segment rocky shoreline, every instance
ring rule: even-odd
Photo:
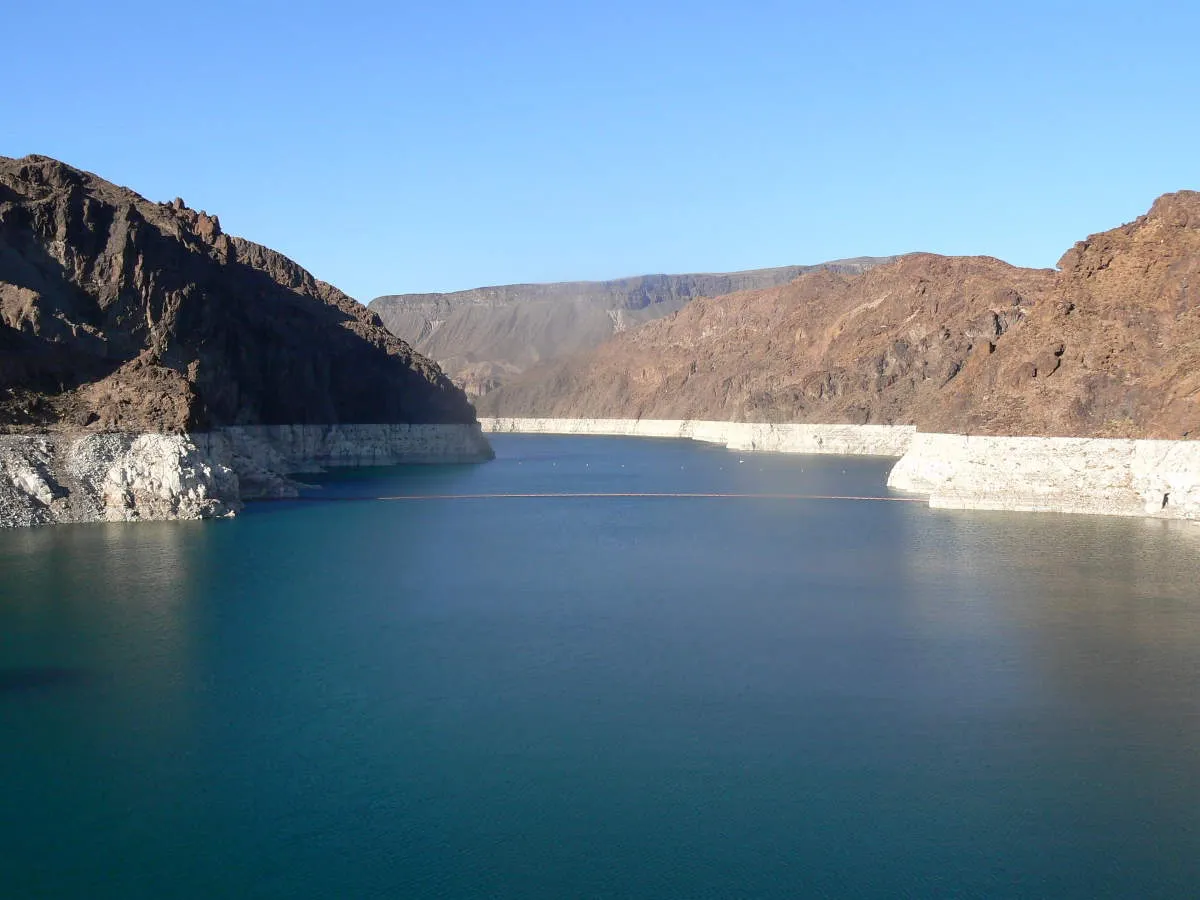
[[[191,434],[137,433],[57,433],[0,435],[0,528],[62,523],[183,520],[234,516],[248,499],[295,496],[299,487],[289,476],[337,466],[483,462],[494,455],[478,424],[383,424],[379,425],[345,425],[241,426]]]
[[[1200,521],[1200,441],[1140,440],[1046,437],[1000,437],[918,432],[913,426],[777,424],[651,419],[480,418],[484,432],[610,435],[685,438],[720,443],[733,450],[880,456],[898,459],[888,478],[888,487],[929,497],[930,507],[945,509],[974,509],[1130,516]]]
[[[954,434],[917,433],[908,452],[894,466],[887,481],[890,488],[927,495],[932,508],[997,510],[1131,516],[1200,521],[1200,441],[1143,440],[1088,438],[971,436]]]
[[[906,451],[916,430],[913,426],[792,424],[788,423],[748,423],[701,420],[672,419],[480,417],[482,431],[494,433],[542,433],[684,438],[721,444],[732,450],[876,456],[900,458]]]

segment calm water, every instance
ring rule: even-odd
[[[0,894],[6,898],[421,897],[1192,897],[1200,892],[1200,526],[1079,517],[937,512],[912,503],[751,499],[521,498],[258,504],[238,521],[0,531]],[[850,459],[753,456],[681,441],[498,436],[496,462],[480,467],[377,470],[332,476],[314,497],[565,491],[682,491],[885,496],[886,463]]]

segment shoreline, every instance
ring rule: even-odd
[[[1200,441],[966,435],[918,432],[914,426],[780,424],[719,422],[702,420],[588,419],[496,417],[479,419],[483,432],[500,433],[603,435],[684,438],[722,444],[729,450],[876,456],[897,459],[886,482],[889,488],[926,497],[930,508],[1100,515],[1200,521]]]
[[[187,434],[114,432],[93,434],[57,432],[0,436],[0,528],[69,523],[189,520],[234,516],[249,499],[296,497],[299,487],[289,476],[341,466],[478,463],[495,456],[478,424],[350,424],[328,425],[235,426]]]
[[[775,423],[744,423],[703,420],[480,417],[479,422],[484,433],[569,434],[681,438],[725,445],[727,449],[740,451],[874,456],[899,459],[906,453],[916,432],[914,426],[854,425],[826,425]]]
[[[95,521],[154,521],[234,516],[247,500],[295,497],[299,486],[289,476],[341,466],[478,463],[493,457],[485,433],[620,436],[687,439],[717,444],[734,451],[865,456],[897,460],[888,474],[887,487],[925,498],[930,508],[1103,515],[1200,521],[1200,441],[966,435],[919,432],[912,426],[719,422],[712,420],[483,418],[475,425],[336,425],[236,426],[189,434],[133,433],[53,433],[0,435],[0,527]]]

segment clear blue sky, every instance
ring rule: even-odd
[[[225,229],[274,247],[365,302],[380,293],[461,289],[493,283],[605,278],[648,272],[722,271],[918,249],[951,254],[987,253],[1022,265],[1051,266],[1074,241],[1139,216],[1160,192],[1200,186],[1200,3],[941,3],[471,2],[37,2],[4,0],[0,155],[50,154],[162,201],[180,194],[190,205],[220,214]]]

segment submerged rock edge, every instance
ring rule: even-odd
[[[232,516],[241,510],[246,499],[295,496],[299,488],[289,474],[320,471],[333,466],[476,463],[490,460],[494,454],[477,424],[370,424],[366,425],[296,425],[231,427],[193,434],[139,433],[0,435],[0,528],[62,523],[191,520]]]

